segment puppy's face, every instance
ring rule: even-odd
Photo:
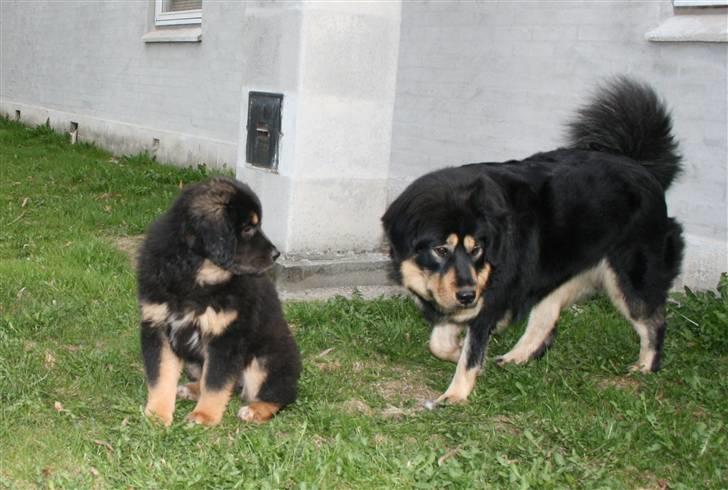
[[[399,266],[402,284],[423,300],[435,303],[439,310],[464,321],[476,316],[482,306],[482,299],[492,268],[490,263],[485,260],[485,244],[473,234],[452,232],[423,237],[415,246],[415,254],[402,262]]]
[[[189,224],[186,239],[195,251],[221,268],[234,274],[259,274],[269,269],[280,254],[274,245],[270,242],[261,229],[262,216],[260,203],[257,197],[248,186],[232,179],[216,178],[203,183],[191,186],[181,200],[182,204],[187,208]]]

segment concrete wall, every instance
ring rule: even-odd
[[[719,272],[728,270],[727,211],[728,130],[726,123],[728,88],[727,82],[728,43],[655,43],[646,41],[644,34],[674,14],[670,0],[621,2],[404,2],[392,147],[389,199],[393,198],[411,179],[436,168],[469,162],[492,161],[524,157],[535,152],[559,146],[563,141],[563,123],[600,80],[613,74],[628,73],[651,83],[670,104],[684,157],[685,173],[668,194],[669,210],[684,223],[689,240],[683,279],[695,287],[715,287]]]
[[[264,171],[246,164],[244,151],[239,151],[238,174],[258,191],[267,214],[275,216],[276,221],[269,230],[272,239],[283,250],[290,254],[329,256],[342,252],[363,252],[381,249],[382,233],[379,218],[384,212],[386,205],[401,10],[399,2],[391,0],[385,3],[359,2],[341,2],[263,3],[248,12],[251,18],[249,34],[254,39],[263,39],[269,32],[267,23],[287,25],[284,41],[271,55],[274,60],[287,59],[286,65],[292,67],[278,74],[258,75],[244,81],[243,93],[253,90],[265,90],[284,93],[281,149],[277,172]],[[244,100],[241,120],[247,120],[247,104]],[[246,141],[244,131],[239,141]]]
[[[43,123],[47,117],[56,129],[67,130],[69,121],[79,122],[79,139],[94,140],[120,154],[151,150],[154,137],[160,140],[157,158],[191,166],[203,162],[211,166],[235,166],[240,109],[240,89],[253,46],[243,45],[245,2],[205,2],[202,27],[202,43],[144,43],[142,36],[153,29],[153,0],[137,0],[121,2],[36,0],[32,2],[4,0],[0,3],[0,111],[13,115],[20,109],[22,119],[31,124]]]

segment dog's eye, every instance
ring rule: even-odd
[[[248,236],[252,235],[255,229],[256,228],[252,225],[245,225],[242,230],[242,232],[243,234]]]
[[[472,257],[479,257],[482,252],[482,247],[479,245],[475,245],[472,249],[470,253]]]
[[[438,246],[433,248],[433,250],[438,257],[444,258],[450,255],[450,250],[445,246]]]

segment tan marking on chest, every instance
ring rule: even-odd
[[[163,325],[170,314],[169,309],[166,303],[152,303],[140,302],[141,310],[141,319],[154,325],[157,326]]]
[[[208,307],[204,312],[196,318],[198,324],[201,332],[206,335],[211,335],[216,336],[222,334],[232,322],[236,320],[238,316],[238,312],[234,310],[229,310],[215,311],[212,307]]]
[[[199,269],[196,276],[196,283],[201,286],[219,284],[229,281],[233,274],[227,270],[223,269],[207,259],[205,259]]]

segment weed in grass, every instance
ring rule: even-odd
[[[500,369],[488,362],[468,405],[421,411],[421,401],[445,390],[455,366],[434,359],[427,351],[429,330],[411,301],[402,297],[372,301],[338,298],[322,303],[290,303],[284,308],[302,349],[305,363],[299,401],[266,425],[242,425],[234,416],[239,402],[232,402],[221,426],[209,430],[187,426],[182,419],[192,408],[191,402],[180,401],[175,423],[167,431],[142,416],[145,388],[139,353],[134,273],[128,257],[116,247],[133,240],[176,196],[180,184],[208,177],[210,170],[164,167],[144,157],[118,158],[90,145],[71,145],[47,128],[29,128],[0,120],[0,448],[0,485],[9,487],[102,488],[508,488],[725,488],[728,484],[726,313],[727,280],[724,276],[717,292],[677,294],[670,306],[663,371],[655,375],[628,374],[627,367],[639,351],[636,334],[607,301],[599,298],[563,313],[555,346],[538,362]],[[490,358],[508,351],[525,327],[520,323],[492,340]]]

